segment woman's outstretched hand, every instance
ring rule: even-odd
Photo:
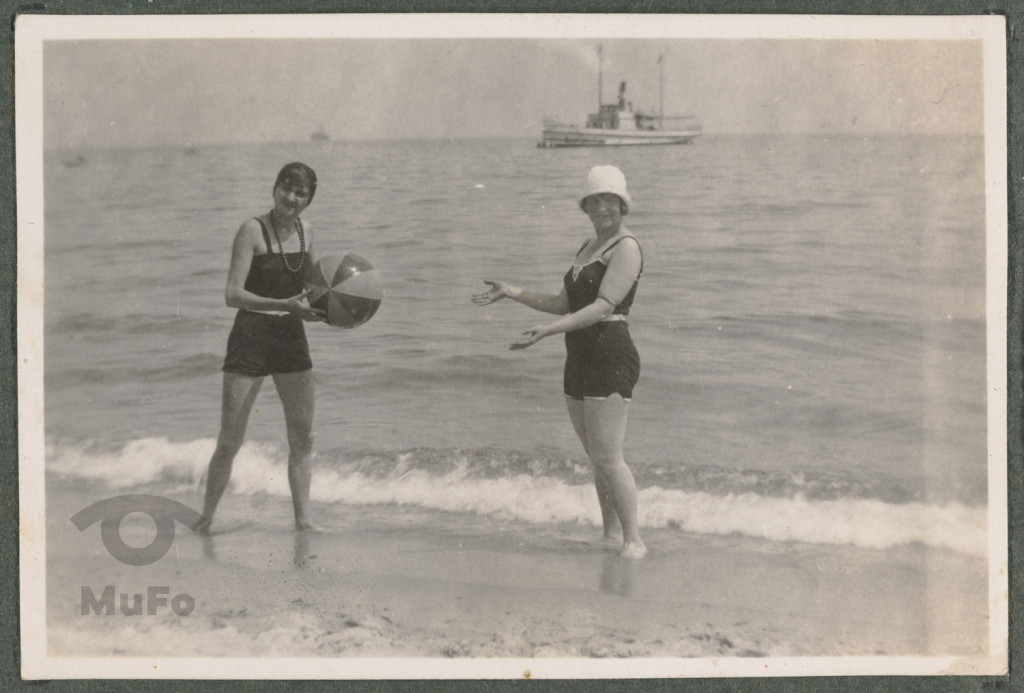
[[[523,332],[524,337],[512,343],[509,348],[511,350],[519,350],[524,349],[536,343],[545,337],[551,334],[545,325],[536,325]]]
[[[492,287],[487,291],[472,295],[472,301],[479,306],[485,306],[507,297],[511,297],[517,295],[522,291],[504,282],[493,280],[484,280],[484,283]]]
[[[522,289],[500,281],[492,280],[483,280],[490,288],[490,290],[472,295],[472,301],[479,306],[486,306],[504,298],[515,298],[522,294]],[[515,350],[525,349],[551,333],[545,325],[537,325],[530,328],[523,333],[524,337],[512,343],[509,348]]]
[[[322,322],[326,320],[326,313],[322,310],[312,308],[309,304],[307,297],[311,289],[305,288],[300,294],[286,299],[288,312],[301,318],[302,320],[312,322]]]

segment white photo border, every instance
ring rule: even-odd
[[[1008,236],[1005,18],[996,16],[674,15],[347,14],[343,15],[304,15],[18,16],[15,26],[15,142],[17,154],[17,280],[21,630],[22,675],[27,679],[97,678],[300,679],[409,679],[626,678],[926,675],[1005,675],[1007,671],[1009,594],[1007,549],[1007,292]],[[980,39],[984,55],[985,166],[987,237],[988,440],[989,456],[989,656],[981,659],[891,657],[680,659],[543,659],[257,658],[56,658],[47,656],[46,640],[43,349],[43,45],[46,41],[80,39],[371,38],[512,38],[552,39],[605,38],[907,39],[946,40]]]

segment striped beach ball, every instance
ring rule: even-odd
[[[313,308],[324,310],[328,324],[340,328],[354,328],[367,322],[378,310],[384,294],[379,273],[368,261],[358,255],[350,253],[343,255],[328,255],[317,261],[305,286],[309,289],[308,300]]]

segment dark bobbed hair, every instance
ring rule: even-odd
[[[280,171],[275,182],[273,190],[275,191],[282,184],[288,182],[295,182],[301,184],[309,190],[309,202],[311,202],[315,194],[317,185],[317,176],[313,169],[306,165],[300,162],[292,162],[284,166]]]

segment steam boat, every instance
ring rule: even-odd
[[[599,111],[589,115],[585,127],[564,124],[545,118],[542,138],[537,147],[554,147],[688,144],[702,133],[702,127],[694,116],[676,116],[652,115],[633,111],[631,103],[625,99],[626,81],[620,83],[617,102],[608,104],[601,103],[601,71],[599,67]]]

